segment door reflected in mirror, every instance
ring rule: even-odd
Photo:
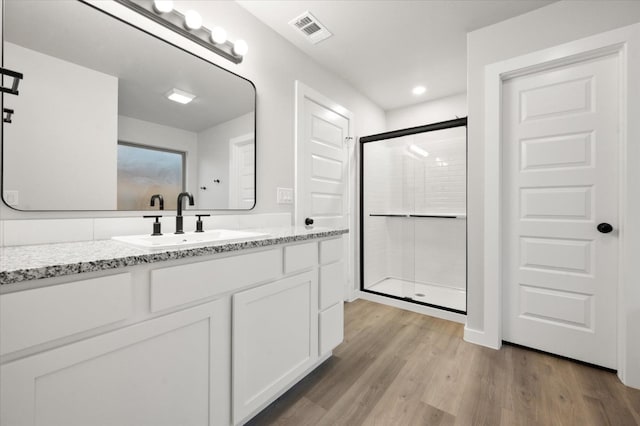
[[[251,209],[255,202],[255,88],[251,82],[82,2],[51,2],[36,0],[6,0],[4,14],[3,67],[23,73],[18,96],[3,93],[3,107],[14,110],[11,123],[3,123],[3,199],[19,210],[148,210],[151,194],[162,193],[168,210],[174,208],[178,192],[189,191],[195,195],[195,209]]]

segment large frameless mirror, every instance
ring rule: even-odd
[[[255,88],[251,82],[80,1],[5,0],[3,19],[3,87],[11,86],[12,79],[7,70],[22,74],[16,94],[3,92],[2,155],[2,193],[5,203],[18,210],[148,210],[151,194],[163,194],[166,209],[175,208],[178,192],[189,191],[194,195],[197,209],[251,209],[255,202]]]

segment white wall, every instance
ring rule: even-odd
[[[5,163],[3,190],[18,191],[19,203],[15,208],[24,209],[41,209],[45,208],[74,209],[88,204],[97,210],[117,208],[116,182],[117,178],[116,162],[117,154],[116,138],[117,126],[118,79],[114,77],[10,43],[5,42],[4,59],[6,67],[24,73],[24,80],[20,83],[18,96],[4,94],[4,107],[14,109],[13,123],[4,125],[4,153],[11,161]],[[91,159],[78,163],[78,158]]]
[[[426,102],[407,107],[386,111],[386,122],[388,131],[413,127],[450,120],[467,116],[467,98],[466,93],[459,94]]]
[[[197,195],[198,179],[198,150],[197,133],[162,125],[125,116],[118,116],[118,140],[152,147],[185,152],[186,171],[187,171],[185,186],[187,191]],[[196,204],[194,208],[198,208],[198,198],[194,196]],[[176,206],[176,200],[172,200],[172,205]],[[166,199],[164,204],[168,204]]]
[[[198,190],[194,193],[199,201],[199,205],[203,208],[229,208],[229,189],[230,179],[229,175],[230,159],[230,139],[245,135],[253,132],[255,114],[252,112],[212,127],[197,134],[198,146]],[[213,183],[218,178],[221,183]],[[206,186],[206,190],[199,189]]]
[[[489,64],[515,57],[630,24],[640,22],[640,1],[581,1],[573,0],[558,2],[512,19],[472,32],[468,34],[468,91],[469,113],[469,190],[468,220],[469,256],[468,260],[469,274],[467,327],[482,332],[484,308],[483,303],[484,292],[483,273],[483,183],[485,171],[483,163],[484,153],[484,67]]]
[[[276,204],[276,187],[294,187],[294,80],[300,80],[355,113],[355,136],[377,133],[385,130],[385,118],[383,110],[342,80],[319,65],[234,2],[228,1],[205,2],[197,1],[176,1],[176,9],[183,11],[193,8],[201,13],[205,26],[221,25],[228,30],[231,41],[242,37],[248,42],[249,51],[242,63],[236,65],[166,29],[114,2],[94,1],[93,4],[168,40],[212,62],[253,81],[257,89],[257,200],[255,209],[246,213],[293,213],[292,205]],[[1,219],[71,217],[122,216],[122,213],[95,212],[72,212],[26,213],[16,212],[2,206],[0,212]]]

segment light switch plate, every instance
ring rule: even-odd
[[[293,189],[291,188],[282,188],[278,187],[277,190],[277,203],[280,204],[293,204]]]

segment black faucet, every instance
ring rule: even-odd
[[[188,192],[183,192],[178,195],[177,202],[176,230],[175,234],[184,234],[183,227],[183,220],[182,211],[183,201],[184,197],[188,197],[190,206],[194,206],[194,198],[192,194]]]
[[[150,202],[150,206],[153,207],[155,206],[155,200],[158,199],[159,201],[159,210],[164,210],[164,203],[163,196],[160,194],[155,194],[151,196]]]

